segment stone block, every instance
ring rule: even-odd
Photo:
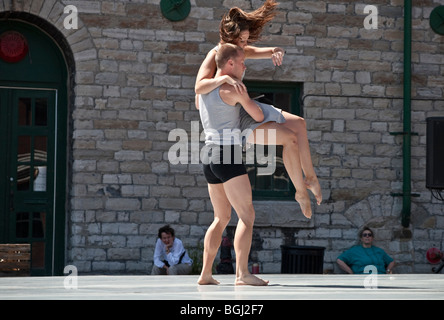
[[[128,211],[135,210],[139,210],[140,208],[141,203],[138,199],[124,198],[110,198],[106,200],[105,204],[105,208],[108,210],[118,210],[116,211],[125,210],[130,210]]]

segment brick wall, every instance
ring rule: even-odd
[[[329,272],[339,272],[334,262],[341,252],[355,243],[359,228],[367,224],[375,229],[379,246],[383,248],[399,262],[396,272],[430,272],[430,266],[425,263],[425,250],[432,246],[443,247],[444,217],[443,203],[433,199],[425,186],[425,118],[444,114],[444,37],[434,34],[428,23],[431,10],[444,1],[423,0],[414,2],[412,56],[412,129],[419,134],[412,139],[412,191],[421,196],[412,200],[412,221],[409,228],[403,228],[400,221],[401,199],[390,195],[402,190],[402,138],[390,133],[402,131],[403,33],[403,0],[373,0],[369,3],[352,1],[282,1],[277,16],[265,31],[261,46],[282,46],[287,52],[283,66],[275,69],[270,61],[248,61],[246,79],[303,82],[303,108],[308,127],[313,159],[324,193],[324,203],[315,209],[312,221],[304,220],[296,203],[256,201],[257,221],[251,260],[261,262],[261,272],[280,272],[280,244],[317,245],[326,247],[324,269]],[[173,142],[167,139],[172,129],[191,130],[191,121],[200,119],[194,105],[194,82],[197,71],[206,53],[218,42],[218,27],[221,16],[229,7],[237,5],[247,10],[259,7],[261,0],[191,0],[192,8],[188,18],[180,22],[168,22],[160,13],[160,0],[120,1],[16,0],[12,2],[13,11],[25,11],[49,21],[61,30],[71,47],[75,60],[75,101],[69,121],[73,122],[69,195],[67,237],[67,262],[76,265],[81,273],[146,273],[151,271],[153,250],[158,228],[169,222],[189,249],[201,244],[206,230],[212,220],[212,209],[200,164],[171,165],[166,155]],[[79,29],[63,29],[64,5],[75,4],[79,13]],[[363,8],[369,4],[378,6],[378,30],[366,30],[363,25],[364,17]],[[12,9],[10,1],[0,1],[0,11]]]

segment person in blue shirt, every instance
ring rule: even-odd
[[[370,265],[376,267],[379,274],[393,273],[391,272],[395,264],[394,260],[382,249],[372,245],[374,238],[374,232],[369,228],[365,226],[358,236],[360,236],[361,244],[352,247],[341,254],[337,259],[337,263],[342,270],[349,274],[363,274],[365,267]]]

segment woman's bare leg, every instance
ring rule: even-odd
[[[267,145],[271,143],[272,144],[283,145],[283,159],[285,167],[296,189],[295,200],[300,204],[302,212],[307,218],[311,218],[312,213],[309,195],[308,196],[307,187],[303,178],[302,169],[299,152],[298,141],[295,133],[280,124],[273,122],[269,122],[264,124],[263,124],[254,130],[252,135],[248,138],[250,143],[254,138],[254,143]],[[276,137],[275,141],[269,141],[268,135],[274,132],[270,130],[274,130],[275,136]],[[259,130],[264,130],[264,134],[258,134]]]
[[[308,139],[305,119],[293,114],[283,111],[282,113],[287,121],[284,123],[280,124],[295,133],[298,141],[299,150],[300,158],[302,169],[305,175],[305,182],[307,187],[315,196],[318,206],[322,201],[322,194],[320,185],[316,174],[313,167]]]

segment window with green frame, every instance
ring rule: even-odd
[[[282,156],[282,146],[276,146],[276,168],[273,174],[262,175],[258,168],[267,166],[267,164],[260,164],[255,155],[254,164],[246,164],[247,171],[251,182],[253,195],[253,200],[294,200],[295,189],[284,167]],[[243,81],[247,87],[250,97],[254,98],[261,102],[272,105],[290,113],[302,116],[301,99],[302,87],[302,83],[286,82]],[[264,146],[264,155],[268,157],[268,146]]]

